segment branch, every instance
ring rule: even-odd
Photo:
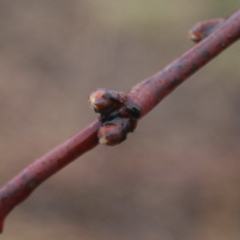
[[[38,159],[26,168],[6,184],[0,189],[0,233],[3,229],[4,220],[10,211],[17,205],[26,199],[33,191],[38,186],[44,181],[62,168],[81,155],[91,149],[95,147],[98,143],[97,133],[99,128],[100,124],[99,120],[96,120],[81,131],[60,145],[51,150],[50,152]]]
[[[119,143],[126,139],[127,134],[135,129],[138,120],[144,116],[151,110],[166,96],[185,80],[212,59],[233,43],[240,38],[240,10],[239,10],[226,19],[211,20],[196,25],[190,33],[192,39],[198,42],[196,45],[170,64],[161,71],[141,82],[132,88],[128,94],[116,91],[103,89],[99,89],[92,93],[90,97],[90,102],[96,112],[101,114],[99,118],[70,139],[55,148],[45,155],[34,162],[6,184],[0,190],[0,231],[2,231],[5,218],[14,207],[23,201],[44,181],[59,170],[84,153],[96,146],[99,142],[108,145],[114,145]]]

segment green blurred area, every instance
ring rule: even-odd
[[[155,240],[159,239],[170,240],[216,240],[238,240],[240,236],[240,195],[239,186],[240,129],[239,125],[240,113],[240,91],[238,54],[240,49],[239,43],[236,43],[179,87],[148,115],[140,121],[134,134],[130,134],[127,141],[116,147],[100,146],[80,158],[44,183],[29,199],[15,209],[6,220],[5,232],[1,237],[5,240],[47,239],[92,240],[110,239],[119,240]],[[228,16],[238,8],[239,4],[237,0],[227,1],[187,0],[179,1],[135,0],[129,1],[45,0],[39,1],[21,0],[0,1],[0,122],[1,126],[0,143],[1,156],[0,179],[2,185],[34,160],[84,127],[96,118],[96,114],[89,108],[87,99],[90,92],[100,87],[127,91],[138,82],[160,70],[188,49],[194,45],[187,38],[189,29],[197,22],[211,18]]]

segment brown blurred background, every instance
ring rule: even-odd
[[[240,46],[238,42],[193,76],[177,89],[140,122],[134,134],[130,134],[127,141],[116,147],[99,146],[68,166],[47,181],[36,190],[29,199],[15,209],[6,220],[4,233],[0,239],[9,240],[43,239],[94,240],[160,240],[215,240],[240,240],[240,147],[240,107],[239,54]],[[196,0],[168,1],[160,0],[133,0],[129,1],[91,0],[40,0],[0,1],[0,122],[1,126],[0,143],[1,156],[0,181],[2,185],[35,159],[80,130],[96,118],[87,101],[88,94],[96,88],[101,87],[126,91],[138,82],[158,71],[193,45],[187,38],[188,30],[198,21],[216,17],[227,16],[238,8],[239,1]]]

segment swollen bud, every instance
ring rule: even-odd
[[[116,145],[120,143],[126,139],[126,133],[125,133],[120,125],[111,124],[109,125],[103,126],[100,128],[98,133],[99,143],[110,146],[112,146]]]
[[[95,112],[100,113],[99,119],[102,123],[98,133],[99,142],[102,144],[112,146],[120,143],[126,139],[129,132],[133,132],[137,124],[137,119],[141,118],[141,111],[139,107],[129,102],[128,95],[124,92],[112,90],[107,90],[102,88],[96,90],[90,94],[89,99],[90,104],[94,108]]]
[[[90,94],[89,99],[90,105],[94,108],[95,112],[102,114],[107,114],[114,110],[118,109],[122,105],[125,103],[126,99],[126,94],[120,91],[108,90],[102,88],[96,90]]]
[[[216,18],[218,19],[213,19],[197,23],[189,32],[189,38],[193,41],[197,43],[199,42],[210,35],[212,33],[219,27],[220,27],[223,22],[224,24],[225,19],[221,18]]]
[[[108,93],[106,89],[97,89],[97,90],[91,93],[89,97],[89,100],[90,104],[97,113],[106,114],[112,111],[116,106],[111,99],[111,97],[109,93]]]

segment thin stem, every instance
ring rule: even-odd
[[[233,43],[240,38],[240,10],[239,10],[233,14],[218,28],[210,35],[185,53],[166,67],[161,71],[150,77],[141,82],[132,88],[129,94],[132,101],[134,103],[142,109],[142,116],[146,115],[154,107],[166,96],[172,91],[187,78],[190,76],[215,57],[225,49]]]
[[[228,47],[240,37],[240,9],[232,15],[219,27],[212,34],[192,48],[158,73],[134,86],[128,94],[128,100],[130,105],[126,106],[126,112],[121,113],[123,118],[131,116],[135,122],[135,118],[143,117],[165,97],[187,78]],[[32,192],[38,186],[49,177],[81,155],[94,147],[98,144],[98,132],[101,125],[101,121],[97,120],[91,124],[77,134],[42,157],[38,159],[0,189],[0,231],[2,231],[4,219],[13,208],[27,198]],[[123,125],[126,128],[125,122],[120,121],[118,127]],[[108,127],[110,123],[112,124],[111,120],[107,119],[109,122],[102,127]],[[133,126],[130,130],[136,125],[132,124]],[[112,140],[110,137],[110,144]]]
[[[0,230],[2,233],[4,220],[8,213],[17,205],[26,199],[33,191],[38,186],[48,178],[55,173],[78,157],[84,153],[88,151],[98,145],[98,141],[97,134],[100,124],[99,120],[96,120],[81,131],[60,145],[56,147],[49,152],[45,155],[38,159],[26,168],[16,176],[0,189]]]

